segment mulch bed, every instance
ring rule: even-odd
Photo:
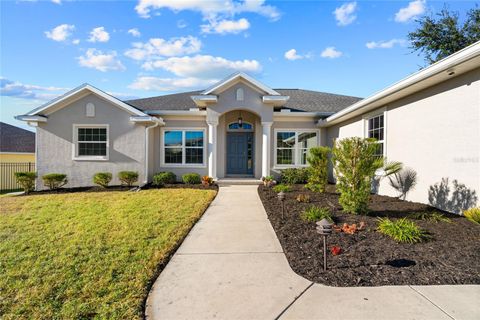
[[[295,185],[292,192],[286,193],[285,208],[285,218],[281,217],[281,204],[275,192],[270,188],[259,186],[258,191],[270,221],[280,241],[290,265],[295,272],[312,281],[332,286],[365,286],[463,284],[480,284],[480,226],[475,224],[460,216],[441,212],[451,219],[451,223],[414,220],[418,225],[430,234],[431,240],[415,244],[401,244],[376,231],[379,217],[402,218],[413,212],[426,212],[441,211],[427,205],[405,201],[386,196],[372,195],[369,207],[371,211],[368,216],[347,214],[342,212],[338,200],[339,195],[331,184],[323,194],[310,192],[301,185]],[[313,205],[320,207],[334,207],[334,220],[337,225],[365,222],[367,228],[352,235],[334,231],[328,238],[328,270],[323,272],[323,237],[316,233],[316,223],[303,221],[300,216],[305,209]],[[310,195],[310,203],[302,203],[295,201],[299,193]],[[331,246],[341,246],[342,253],[335,256],[330,252]]]
[[[70,193],[87,192],[102,192],[123,191],[127,191],[135,189],[136,187],[131,188],[126,186],[108,186],[107,188],[103,188],[98,186],[92,186],[90,187],[62,188],[54,190],[50,190],[34,191],[29,193],[28,195],[56,194]],[[194,185],[189,185],[181,183],[174,184],[168,184],[161,188],[179,188],[186,189],[184,188],[194,189],[215,190],[219,190],[217,185],[208,186],[204,186],[200,184]],[[159,188],[150,184],[147,184],[140,189],[142,190],[157,189]],[[26,196],[23,194],[19,196]]]

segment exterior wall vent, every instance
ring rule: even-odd
[[[87,103],[86,106],[86,117],[95,117],[95,105],[92,103]]]
[[[244,90],[242,88],[238,88],[236,91],[236,100],[239,101],[244,101]]]

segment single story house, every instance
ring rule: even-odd
[[[204,90],[126,101],[122,101],[86,83],[19,118],[36,127],[37,143],[37,169],[39,176],[50,172],[67,173],[70,187],[91,185],[94,172],[107,171],[114,173],[124,170],[138,171],[142,183],[150,182],[155,172],[173,171],[178,177],[190,171],[220,179],[228,177],[250,177],[259,179],[263,176],[280,174],[281,169],[306,166],[306,155],[310,147],[321,145],[332,146],[334,140],[353,136],[378,138],[379,152],[389,159],[403,162],[406,167],[405,175],[396,177],[397,183],[382,178],[377,189],[380,194],[403,196],[409,200],[429,203],[452,212],[477,203],[480,187],[480,41],[408,77],[365,99],[353,97],[298,89],[273,89],[244,73],[237,73]],[[407,191],[412,179],[416,181],[416,186]]]

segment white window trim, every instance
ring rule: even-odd
[[[109,141],[109,124],[73,124],[73,137],[72,142],[73,140],[72,153],[72,160],[79,161],[108,161],[109,159],[110,142]],[[78,128],[106,128],[107,137],[106,140],[106,156],[78,156]]]
[[[281,165],[277,164],[277,132],[295,132],[295,139],[298,140],[298,133],[316,133],[317,141],[315,146],[320,146],[320,130],[316,129],[309,129],[287,128],[274,128],[274,143],[273,147],[274,159],[274,169],[300,168],[308,167],[308,163],[304,164],[298,164],[299,160],[298,154],[300,149],[297,147],[294,148],[295,152],[294,158],[296,163],[292,165]],[[296,141],[296,146],[298,141]]]
[[[163,168],[207,168],[207,156],[208,140],[207,135],[206,128],[200,127],[162,127],[161,130],[160,157],[161,161],[160,166]],[[185,151],[186,147],[184,144],[185,139],[186,131],[202,131],[204,136],[203,157],[203,164],[186,164],[186,153]],[[165,142],[165,131],[182,131],[182,164],[175,164],[165,163]]]
[[[381,108],[365,114],[362,116],[363,122],[362,120],[363,126],[363,138],[368,138],[368,123],[369,119],[382,115],[383,115],[384,119],[383,129],[384,131],[384,137],[382,141],[383,145],[383,157],[386,158],[387,156],[387,107],[382,107],[384,108]]]

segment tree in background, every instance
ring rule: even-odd
[[[480,10],[477,6],[467,12],[465,21],[462,24],[459,20],[459,16],[458,12],[452,12],[445,6],[440,13],[437,13],[437,18],[430,16],[424,16],[417,20],[419,26],[415,31],[408,33],[408,38],[411,43],[411,49],[418,52],[422,53],[429,64],[436,62],[480,40]]]

